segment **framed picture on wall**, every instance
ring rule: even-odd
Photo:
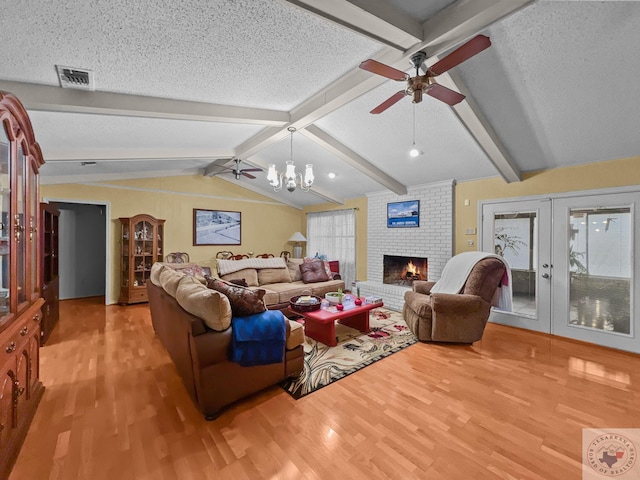
[[[420,203],[419,200],[413,200],[409,201],[393,202],[387,204],[387,228],[398,228],[419,227],[420,212],[419,207]]]
[[[241,212],[231,211],[197,209],[193,209],[193,246],[208,245],[241,245]]]

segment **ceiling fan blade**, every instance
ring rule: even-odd
[[[402,81],[406,80],[410,76],[406,73],[372,59],[369,59],[362,62],[359,66],[362,69],[385,77],[394,80],[398,81]]]
[[[443,86],[439,84],[433,83],[429,87],[426,91],[427,94],[452,106],[460,102],[465,99],[465,96],[455,91]]]
[[[246,174],[247,170],[244,170],[240,172],[242,175],[251,179],[255,179],[256,177],[253,175],[247,173]]]
[[[403,90],[401,90],[376,107],[369,112],[372,114],[378,114],[383,112],[406,96],[406,92]]]
[[[241,172],[260,172],[264,170],[261,168],[249,168],[247,169],[242,169]]]
[[[449,70],[489,47],[491,44],[489,37],[482,35],[478,35],[452,52],[448,55],[430,67],[426,73],[430,76],[437,76]]]

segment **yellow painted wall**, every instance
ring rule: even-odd
[[[301,210],[287,206],[226,181],[214,177],[194,176],[170,177],[102,182],[98,185],[67,184],[61,185],[41,185],[41,198],[56,201],[84,201],[110,204],[110,237],[108,246],[111,257],[111,295],[107,303],[116,303],[119,295],[120,276],[119,263],[120,247],[119,238],[120,226],[119,217],[128,217],[141,213],[149,214],[160,219],[165,219],[165,253],[177,251],[188,252],[191,260],[200,264],[209,264],[219,250],[229,250],[235,253],[272,253],[277,256],[283,250],[292,250],[287,240],[294,231],[304,231],[304,216]],[[193,246],[193,208],[203,209],[241,211],[241,245]]]
[[[623,159],[613,160],[577,166],[554,169],[524,174],[522,182],[507,183],[499,177],[495,178],[458,183],[455,188],[454,214],[455,242],[455,253],[477,249],[478,242],[477,235],[465,235],[465,230],[469,228],[478,228],[478,201],[508,198],[577,191],[620,187],[640,184],[640,156]],[[474,246],[467,246],[467,240],[474,240]],[[465,200],[469,200],[469,206],[464,206]]]
[[[332,203],[328,203],[310,206],[304,208],[303,228],[302,233],[305,234],[306,230],[306,213],[333,210],[341,210],[353,208],[357,210],[355,211],[356,219],[356,279],[365,281],[367,278],[367,246],[368,242],[367,237],[368,202],[366,197],[360,197],[346,200],[344,205],[337,205]],[[310,254],[315,254],[315,251]]]

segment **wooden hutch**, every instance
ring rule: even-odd
[[[149,277],[153,263],[163,261],[164,225],[165,220],[156,219],[149,215],[142,214],[128,218],[120,218],[121,225],[120,288],[119,304],[123,305],[135,303],[147,302],[146,281]]]
[[[0,478],[7,478],[19,451],[44,390],[39,378],[39,357],[41,310],[44,301],[41,297],[39,270],[39,185],[38,172],[43,160],[40,148],[35,140],[30,120],[21,102],[13,95],[0,92],[0,241]]]

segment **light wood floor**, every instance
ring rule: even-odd
[[[231,408],[215,421],[208,422],[195,410],[165,351],[153,334],[147,304],[126,307],[101,305],[103,298],[61,302],[61,320],[41,352],[41,377],[46,390],[10,480],[79,479],[405,479],[581,479],[581,432],[584,427],[640,428],[640,357],[503,326],[489,324],[483,340],[471,346],[416,344],[297,401],[276,386]]]

